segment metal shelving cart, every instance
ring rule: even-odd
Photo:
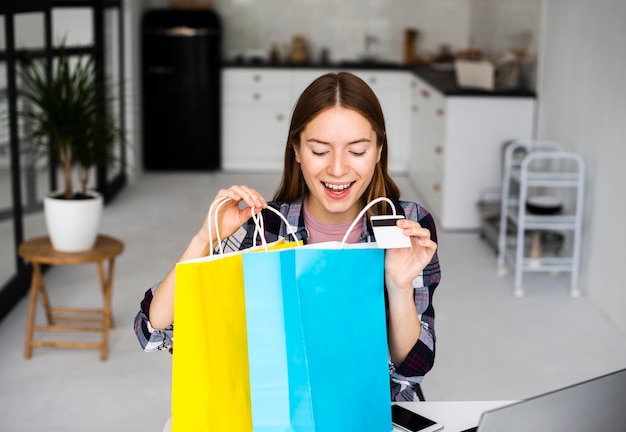
[[[522,277],[524,272],[571,272],[571,297],[578,297],[580,293],[578,283],[581,243],[584,190],[585,164],[581,156],[573,152],[563,151],[559,144],[551,141],[516,141],[507,146],[504,157],[500,220],[498,242],[498,272],[502,275],[507,273],[507,263],[512,263],[515,269],[514,286],[514,294],[518,297],[523,296]],[[548,233],[563,233],[564,245],[548,253],[542,252],[542,243]],[[507,231],[507,226],[514,226],[514,242]],[[530,236],[531,242],[526,241]]]

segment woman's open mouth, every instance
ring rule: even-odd
[[[341,198],[348,194],[350,189],[354,183],[354,182],[338,184],[330,183],[323,182],[323,184],[327,193],[334,198]]]

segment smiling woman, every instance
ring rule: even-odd
[[[309,191],[306,203],[312,216],[325,224],[349,223],[357,216],[362,207],[361,198],[372,180],[377,162],[380,160],[381,147],[377,146],[376,134],[367,119],[354,110],[336,106],[321,112],[307,125],[301,135],[300,145],[293,145],[296,160],[300,165],[301,171]]]
[[[361,208],[368,202],[378,197],[385,196],[395,200],[399,199],[400,191],[388,173],[388,147],[384,116],[377,96],[364,81],[352,74],[346,72],[337,74],[326,74],[311,83],[302,93],[293,111],[285,153],[283,177],[280,187],[274,198],[282,202],[290,202],[303,196],[309,192],[310,185],[305,181],[297,154],[302,142],[310,146],[309,139],[321,141],[320,144],[332,145],[334,139],[341,139],[343,144],[363,145],[365,140],[376,146],[377,159],[369,161],[374,172],[365,183],[366,187],[358,197],[361,202]],[[355,154],[367,149],[363,146],[349,149]],[[321,136],[310,136],[315,130]],[[322,131],[320,127],[329,128]],[[383,211],[384,207],[378,210]]]
[[[305,89],[294,108],[285,149],[284,167],[281,184],[272,201],[268,202],[254,188],[237,185],[218,191],[213,203],[229,198],[221,207],[218,219],[218,233],[209,233],[207,219],[181,256],[180,261],[204,256],[217,247],[220,238],[224,252],[250,248],[257,235],[255,222],[250,218],[251,207],[263,217],[267,243],[287,236],[291,227],[296,227],[295,235],[306,244],[343,239],[349,225],[369,202],[384,196],[393,202],[397,214],[404,216],[395,223],[410,240],[410,246],[386,250],[384,265],[391,400],[418,400],[420,393],[419,386],[424,376],[433,367],[435,346],[433,294],[440,281],[440,275],[435,224],[430,214],[418,204],[400,200],[400,190],[387,172],[388,149],[383,112],[375,94],[364,81],[352,74],[344,73],[322,75]],[[173,348],[174,266],[161,282],[147,291],[135,322],[135,329],[143,348],[148,351]],[[347,243],[365,243],[377,240],[365,215],[357,224]],[[387,214],[389,204],[384,203],[370,208],[372,214]],[[281,212],[287,223],[275,215],[268,207]],[[367,361],[354,352],[353,362]],[[358,294],[359,286],[345,287]]]

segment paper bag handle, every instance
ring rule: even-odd
[[[396,211],[394,203],[390,199],[386,197],[380,197],[373,200],[365,206],[357,216],[348,229],[341,243],[341,248],[343,248],[348,237],[354,227],[357,223],[362,217],[369,208],[381,201],[385,201],[389,203],[393,211],[393,215],[396,215]]]
[[[386,197],[379,197],[368,203],[359,213],[348,229],[341,243],[341,248],[343,248],[349,235],[355,226],[365,213],[368,210],[374,205],[382,201],[389,203],[393,212],[393,216],[397,214],[393,201]],[[223,197],[213,202],[209,208],[208,225],[209,238],[212,238],[211,215],[216,205],[214,222],[220,254],[223,254],[223,249],[218,227],[217,213],[222,205],[231,198],[226,197]],[[256,240],[257,232],[264,233],[263,220],[260,213],[256,216],[254,212],[255,207],[251,207],[251,212],[252,218],[255,224],[255,231],[253,235],[253,246],[256,246]],[[267,209],[275,213],[282,219],[291,235],[299,246],[298,239],[293,229],[283,214],[269,205]],[[263,234],[261,236],[262,244],[267,250],[267,244]],[[211,247],[210,256],[214,253]]]
[[[207,221],[208,227],[209,238],[212,238],[212,226],[211,221],[213,220],[216,232],[218,247],[221,255],[224,253],[221,239],[219,231],[217,215],[220,208],[226,201],[232,199],[227,197],[221,197],[212,203],[209,209]],[[254,246],[256,246],[256,240],[257,232],[264,233],[263,220],[261,213],[255,215],[254,211],[256,207],[252,206],[251,211],[252,218],[255,224],[255,231],[253,237]],[[288,231],[293,237],[298,246],[300,246],[295,232],[283,214],[269,205],[267,209],[275,213],[284,221]],[[267,244],[263,234],[261,235],[262,243],[267,251]],[[209,257],[213,255],[213,248],[211,248]],[[214,214],[213,218],[210,216]]]
[[[251,207],[252,218],[255,224],[255,230],[253,236],[253,247],[257,246],[256,245],[257,232],[261,238],[262,244],[267,251],[267,243],[264,234],[264,221],[262,217],[261,213],[256,214],[254,213],[255,207]],[[293,238],[299,248],[300,244],[299,241],[293,228],[285,217],[281,212],[270,206],[268,206],[267,209],[273,212],[281,218],[285,224],[289,233]]]
[[[215,228],[217,235],[217,241],[220,252],[220,254],[223,254],[223,248],[221,242],[218,226],[217,214],[220,207],[231,198],[225,197],[221,197],[213,202],[209,208],[207,220],[209,238],[212,239],[212,227],[211,222],[214,221]],[[217,207],[215,210],[214,216],[214,220],[210,217],[216,205]],[[213,256],[213,248],[211,248],[209,256]]]

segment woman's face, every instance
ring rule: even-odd
[[[361,199],[373,176],[376,164],[380,159],[381,147],[377,146],[376,134],[368,120],[356,111],[336,106],[323,111],[311,120],[300,135],[300,145],[295,147],[295,158],[300,165],[303,176],[309,190],[307,202],[310,211],[314,217],[322,223],[331,224],[351,223],[362,208]]]

